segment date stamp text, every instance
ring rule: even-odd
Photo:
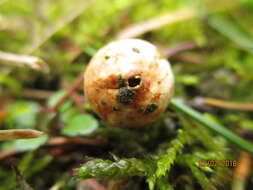
[[[236,167],[238,163],[237,162],[236,160],[199,160],[199,162],[198,162],[200,167],[207,167],[205,166],[212,167]]]

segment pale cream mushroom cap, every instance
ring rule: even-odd
[[[164,112],[173,94],[174,79],[169,62],[161,57],[156,47],[150,43],[146,41],[138,39],[127,39],[112,42],[100,49],[92,59],[87,68],[84,75],[84,85],[85,95],[95,112],[104,120],[113,126],[123,128],[130,128],[141,127],[153,121]]]

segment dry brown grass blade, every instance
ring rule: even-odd
[[[196,14],[193,9],[184,9],[182,10],[181,10],[166,14],[166,15],[154,18],[150,20],[145,21],[140,23],[138,23],[127,28],[122,31],[117,35],[117,39],[122,39],[133,38],[141,35],[149,31],[155,30],[164,26],[170,24],[188,19],[192,18],[196,16]]]
[[[206,104],[212,106],[224,108],[236,110],[247,111],[253,111],[253,103],[242,103],[236,102],[226,101],[210,98],[202,98],[201,100],[203,104]]]
[[[155,30],[167,25],[186,20],[194,18],[198,16],[198,10],[194,10],[193,8],[187,8],[189,9],[184,9],[178,10],[174,12],[171,12],[162,16],[161,16],[141,22],[130,26],[125,29],[119,33],[116,37],[117,39],[121,39],[134,38],[139,36],[147,32]],[[228,9],[232,9],[238,5],[237,1],[233,2],[227,0],[223,0],[217,4],[213,3],[210,1],[212,3],[204,5],[206,13],[211,13]]]
[[[232,190],[244,190],[246,185],[247,180],[249,176],[250,175],[252,162],[250,156],[247,152],[241,152],[239,160],[236,167],[234,171],[234,177],[232,185]]]
[[[235,177],[240,178],[242,180],[246,180],[249,175],[250,175],[251,167],[251,161],[250,154],[246,152],[241,152],[239,160],[236,168],[235,169],[234,173]]]
[[[29,54],[33,53],[35,51],[42,45],[58,31],[60,30],[66,25],[70,23],[75,19],[81,14],[82,14],[85,9],[91,4],[92,0],[81,0],[77,2],[76,1],[76,6],[73,7],[67,14],[60,17],[55,23],[48,27],[48,29],[43,33],[39,36],[38,35],[37,40],[33,41],[32,44],[28,45],[23,51]]]
[[[81,137],[64,137],[58,136],[60,137],[53,137],[48,140],[47,145],[52,146],[56,146],[70,144],[75,144],[86,145],[97,146],[106,144],[106,139],[100,138],[93,139],[89,138]]]
[[[12,150],[4,150],[0,152],[0,160],[4,159],[8,157],[16,154],[17,152],[17,150],[16,150],[10,149]]]
[[[15,54],[7,52],[0,51],[0,63],[12,66],[15,66],[22,67],[26,66],[33,69],[44,72],[48,72],[49,70],[48,65],[41,59],[37,57],[25,55]]]
[[[35,138],[40,136],[45,133],[40,131],[29,129],[13,129],[11,130],[0,130],[0,141],[4,141],[20,139],[24,139]]]
[[[180,42],[171,46],[171,47],[161,50],[161,51],[165,57],[169,58],[170,57],[174,55],[179,53],[180,52],[188,50],[191,50],[198,47],[196,43],[193,41],[186,41],[184,42]]]
[[[61,99],[51,108],[50,109],[51,112],[55,112],[59,106],[63,104],[68,97],[71,97],[71,93],[72,95],[74,91],[75,92],[82,84],[84,79],[83,74],[84,73],[80,73],[78,77],[76,79],[71,85],[68,89],[67,91]]]

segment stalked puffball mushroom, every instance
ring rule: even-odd
[[[153,121],[161,115],[165,110],[173,93],[174,78],[171,70],[170,63],[165,59],[161,57],[156,47],[150,43],[146,41],[138,39],[127,39],[112,42],[100,49],[91,60],[84,74],[84,85],[85,95],[95,112],[104,120],[113,126],[123,128],[131,128],[142,127]]]

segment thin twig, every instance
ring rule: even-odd
[[[73,138],[68,137],[64,137],[58,136],[60,137],[53,137],[48,140],[46,144],[46,145],[51,146],[58,146],[70,144],[77,144],[87,146],[102,146],[106,144],[107,142],[107,140],[101,137],[94,138],[94,139],[82,137],[71,137]],[[20,151],[13,149],[9,150],[6,150],[0,151],[0,160],[1,160],[7,157],[17,154]]]
[[[74,144],[72,143],[86,145],[96,146],[101,145],[106,143],[106,140],[102,139],[103,138],[98,138],[94,139],[82,137],[75,137],[71,138],[67,137],[53,137],[48,140],[47,145],[54,146],[69,144]]]
[[[165,49],[163,55],[164,53],[164,56],[168,58],[180,52],[187,50],[193,49],[198,47],[196,43],[192,41],[188,41],[184,42],[181,42],[174,45],[172,45],[172,47]]]
[[[10,149],[12,150],[4,150],[0,152],[0,160],[4,159],[5,158],[16,154],[18,151],[16,150]]]
[[[203,54],[194,52],[178,52],[180,53],[176,52],[178,53],[173,55],[173,60],[176,60],[182,62],[188,62],[196,64],[200,64],[204,62],[205,60],[205,56]]]
[[[0,141],[6,141],[10,140],[23,139],[36,138],[40,136],[45,133],[40,131],[29,129],[12,129],[10,130],[0,130]]]
[[[42,100],[47,99],[55,93],[52,91],[43,90],[33,89],[25,89],[21,91],[21,96],[25,98],[36,99],[40,99]]]
[[[202,98],[200,99],[203,104],[206,104],[212,106],[224,108],[237,110],[246,111],[253,111],[253,103],[242,103],[229,101],[225,101],[211,98]]]
[[[41,59],[37,57],[25,55],[21,55],[0,51],[0,63],[9,65],[14,66],[18,66],[18,67],[22,66],[26,66],[33,69],[40,71],[47,72],[49,71],[49,69],[46,63]]]
[[[149,31],[153,31],[154,30],[162,27],[166,25],[192,18],[196,16],[196,14],[193,9],[183,9],[185,10],[174,11],[176,12],[166,14],[166,15],[154,18],[150,20],[145,21],[141,23],[138,23],[125,29],[122,31],[117,35],[117,39],[122,39],[133,38],[141,35]]]
[[[71,9],[67,14],[62,16],[43,33],[38,37],[36,41],[35,41],[22,51],[29,54],[33,53],[35,51],[42,45],[58,31],[60,30],[66,25],[70,23],[75,19],[81,14],[84,12],[84,11],[92,1],[90,0],[89,1],[85,0],[81,0],[78,2],[76,2],[76,6]]]
[[[79,109],[80,113],[84,113],[85,112],[84,109],[83,105],[82,102],[83,104],[83,99],[78,93],[74,92],[70,95],[76,107]]]
[[[71,96],[72,93],[80,87],[83,82],[83,73],[81,73],[70,87],[64,95],[50,110],[50,111],[55,112],[59,106],[63,104],[66,99]]]
[[[166,14],[162,16],[147,20],[148,21],[141,22],[130,26],[125,29],[118,34],[116,38],[121,39],[134,38],[144,34],[150,31],[156,30],[167,25],[175,23],[181,21],[183,21],[194,18],[198,16],[198,12],[193,9],[182,9],[171,13]],[[228,9],[232,9],[232,8],[236,7],[237,3],[235,2],[231,2],[227,3],[223,3],[225,4],[221,6],[216,6],[215,4],[207,5],[206,9],[206,13],[211,13]]]

